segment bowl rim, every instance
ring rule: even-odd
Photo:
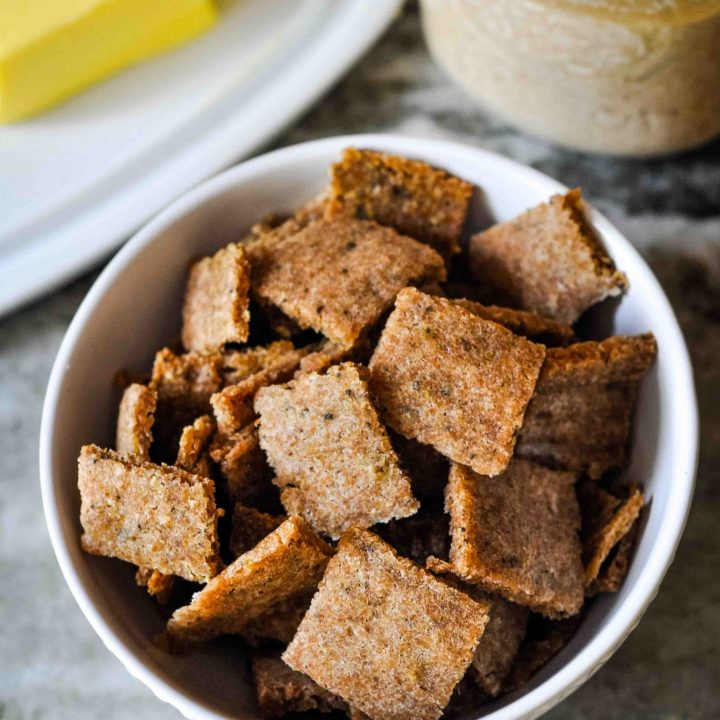
[[[107,648],[120,660],[127,670],[157,696],[191,720],[216,720],[228,716],[186,695],[180,688],[151,669],[108,625],[81,580],[62,530],[53,469],[54,430],[59,414],[59,395],[70,358],[90,316],[133,258],[165,229],[217,195],[264,171],[280,171],[285,162],[305,160],[350,146],[364,146],[420,158],[426,153],[460,154],[479,163],[495,163],[526,184],[533,183],[545,192],[564,192],[568,188],[537,170],[492,152],[448,140],[423,138],[406,135],[378,133],[335,136],[280,148],[239,164],[207,180],[180,197],[144,226],[119,250],[99,275],[79,307],[63,339],[52,368],[43,405],[39,447],[40,478],[43,507],[51,543],[66,582],[79,607]],[[542,683],[506,705],[483,716],[483,720],[513,720],[538,717],[576,690],[610,657],[637,624],[657,592],[674,556],[687,520],[698,461],[698,412],[691,361],[680,327],[662,287],[637,250],[600,212],[592,210],[592,221],[605,238],[624,249],[653,291],[654,311],[660,315],[672,340],[664,349],[674,377],[673,391],[685,416],[680,424],[684,436],[674,439],[674,465],[672,493],[657,541],[652,547],[635,585],[604,627],[564,665]]]

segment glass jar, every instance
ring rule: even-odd
[[[436,61],[487,108],[525,131],[560,144],[585,151],[638,156],[673,152],[699,145],[720,134],[720,0],[421,0],[423,25],[429,48]]]

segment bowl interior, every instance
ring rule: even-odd
[[[213,252],[233,240],[265,213],[289,210],[309,200],[326,185],[328,164],[336,160],[342,147],[352,143],[419,157],[475,182],[481,191],[472,216],[472,230],[506,219],[546,199],[560,188],[553,180],[496,156],[445,143],[379,136],[309,143],[273,153],[235,168],[182,199],[142,231],[116,257],[97,282],[70,328],[51,380],[45,412],[41,460],[48,523],[62,568],[81,607],[112,651],[159,695],[193,718],[257,718],[257,712],[239,644],[231,639],[221,640],[185,656],[169,656],[153,647],[152,639],[165,622],[154,601],[133,582],[133,568],[119,561],[87,556],[79,550],[79,498],[76,481],[76,461],[80,445],[91,442],[112,447],[118,396],[111,383],[117,369],[147,370],[157,349],[177,336],[180,325],[180,305],[188,259]],[[618,267],[628,274],[632,287],[620,304],[606,304],[590,317],[590,331],[632,334],[653,330],[659,342],[659,360],[643,383],[636,420],[632,462],[626,477],[643,485],[650,501],[641,537],[626,583],[618,594],[597,598],[575,639],[517,695],[511,695],[482,710],[497,719],[535,715],[550,696],[532,690],[552,687],[554,702],[589,675],[632,628],[662,577],[682,528],[692,485],[695,449],[693,388],[684,344],[667,301],[646,265],[612,226],[596,214],[595,224]],[[574,668],[561,679],[560,668]]]

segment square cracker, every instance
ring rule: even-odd
[[[314,711],[325,713],[348,710],[347,705],[343,700],[322,688],[306,675],[292,670],[281,658],[279,654],[255,655],[252,660],[252,669],[256,690],[258,705],[263,714],[269,718],[280,718],[287,714]]]
[[[499,302],[571,324],[590,306],[608,297],[620,295],[629,286],[624,273],[616,271],[613,262],[598,241],[594,230],[585,218],[580,192],[577,188],[564,195],[555,195],[549,201],[525,212],[512,220],[496,225],[472,237],[470,244],[470,265],[477,280],[493,289]]]
[[[139,462],[150,460],[150,449],[153,440],[152,429],[157,402],[157,393],[145,385],[134,383],[127,387],[124,391],[119,408],[116,431],[116,449],[119,454]]]
[[[177,468],[149,463],[133,464],[112,451],[89,445],[83,447],[78,462],[78,482],[81,498],[82,547],[86,552],[114,557],[167,574],[174,574],[193,581],[206,582],[218,572],[221,566],[217,529],[217,520],[220,513],[215,504],[213,480],[191,474]]]
[[[288,513],[302,515],[319,531],[336,538],[352,525],[366,527],[395,518],[411,515],[420,507],[412,494],[409,480],[399,467],[397,457],[370,401],[363,368],[350,362],[332,367],[323,375],[309,373],[283,386],[272,386],[261,389],[255,398],[255,408],[260,415],[259,426],[260,443],[277,475],[275,482],[281,489],[281,500]]]
[[[347,148],[343,153],[342,160],[332,166],[330,194],[326,216],[333,217],[338,215],[372,219],[428,244],[446,258],[460,251],[459,241],[473,190],[472,184],[424,162],[385,154],[376,151]]]
[[[401,291],[369,365],[373,391],[384,419],[395,431],[429,445],[456,462],[468,465],[480,473],[493,476],[504,470],[513,452],[516,432],[521,425],[526,406],[532,395],[545,353],[545,348],[516,335],[495,323],[478,317],[446,299],[427,296],[412,287]]]
[[[497,477],[480,476],[465,466],[453,464],[446,492],[446,509],[450,516],[451,543],[450,561],[455,573],[465,581],[550,617],[561,617],[578,613],[584,601],[584,587],[581,544],[579,538],[580,514],[573,484],[576,477],[571,473],[554,471],[525,460],[513,459],[504,473]]]
[[[167,625],[167,633],[172,645],[180,646],[210,639],[226,634],[241,634],[247,625],[258,618],[269,613],[279,604],[314,590],[332,553],[332,548],[319,538],[307,523],[298,517],[290,517],[249,551],[242,555],[194,595],[190,604],[175,611]]]
[[[583,558],[585,568],[585,582],[588,587],[599,578],[602,568],[614,548],[630,533],[638,518],[644,503],[643,495],[639,488],[632,486],[628,488],[626,497],[622,499],[606,491],[593,481],[585,481],[578,486],[578,496],[582,517]]]
[[[191,267],[186,289],[183,308],[182,343],[187,350],[206,353],[217,350],[227,343],[247,341],[249,333],[249,265],[242,247],[231,243],[212,256],[201,259]]]
[[[260,299],[275,305],[303,328],[312,328],[340,345],[351,345],[390,308],[397,293],[406,286],[445,278],[445,269],[443,259],[429,247],[374,222],[340,218],[334,220],[314,222],[294,235],[271,246],[253,268],[253,289]]]
[[[297,633],[283,655],[283,660],[294,669],[305,674],[375,720],[434,720],[439,717],[470,663],[487,621],[487,607],[443,583],[407,559],[398,557],[391,547],[369,532],[354,528],[344,534]]]
[[[468,299],[454,299],[453,302],[479,317],[498,323],[515,333],[535,342],[540,343],[548,347],[557,346],[564,346],[571,342],[575,336],[573,329],[570,325],[530,312],[494,305],[485,305]]]
[[[576,343],[565,348],[548,349],[535,394],[529,403],[516,445],[516,454],[550,466],[586,473],[593,479],[599,478],[609,469],[624,467],[627,463],[632,421],[640,380],[656,355],[656,342],[651,334],[634,337],[612,337],[601,342]]]

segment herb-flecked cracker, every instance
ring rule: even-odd
[[[576,343],[565,348],[549,348],[534,395],[528,406],[516,446],[516,454],[550,466],[586,473],[593,479],[599,478],[609,469],[624,467],[627,463],[633,413],[636,403],[640,380],[656,355],[656,342],[651,334],[632,337],[613,336],[601,342]]]
[[[351,345],[391,307],[396,295],[403,287],[431,280],[442,280],[445,276],[444,262],[438,254],[426,245],[373,222],[340,218],[334,220],[314,222],[294,235],[270,247],[253,268],[253,289],[260,299],[273,304],[304,328],[312,328],[340,345]]]
[[[252,669],[256,690],[258,705],[263,714],[269,718],[279,718],[289,713],[301,713],[315,710],[321,713],[329,713],[335,711],[347,711],[347,705],[343,700],[322,688],[306,675],[292,670],[281,658],[278,654],[255,655],[252,660]]]
[[[119,407],[116,430],[116,449],[119,454],[139,462],[146,461],[150,459],[150,449],[153,440],[152,429],[157,402],[157,393],[145,385],[134,383],[125,388]]]
[[[437,720],[469,665],[487,622],[487,607],[438,580],[408,559],[398,557],[392,548],[370,532],[354,528],[344,534],[295,637],[283,655],[283,660],[294,669],[305,674],[375,720]]]
[[[554,195],[550,201],[525,212],[510,221],[496,225],[472,237],[470,245],[470,264],[477,280],[493,289],[500,303],[534,312],[571,324],[590,306],[608,297],[620,295],[629,286],[625,275],[615,270],[612,261],[600,244],[585,217],[580,191],[575,189],[564,195]]]
[[[550,617],[561,617],[577,613],[583,604],[584,590],[582,551],[579,536],[580,514],[573,484],[576,477],[571,473],[554,471],[525,460],[513,459],[505,472],[497,477],[480,476],[465,466],[453,464],[446,492],[446,509],[450,516],[451,545],[450,562],[459,578]]]
[[[205,353],[217,350],[227,343],[244,342],[248,339],[250,314],[249,309],[249,265],[241,245],[230,244],[211,257],[204,258],[195,263],[190,270],[184,301],[182,339],[184,347],[188,350]]]
[[[332,553],[332,548],[319,538],[307,523],[298,517],[290,517],[249,551],[242,555],[215,577],[200,591],[194,595],[190,604],[175,611],[167,625],[167,632],[172,645],[183,645],[210,639],[226,634],[239,634],[251,622],[272,611],[273,607],[293,597],[304,594],[316,587]]]
[[[428,244],[445,257],[449,257],[460,250],[459,240],[473,191],[472,184],[424,162],[367,150],[348,148],[343,152],[342,160],[333,166],[327,216],[333,217],[338,215],[372,219]]]
[[[281,500],[288,513],[302,515],[319,531],[336,538],[352,525],[368,527],[376,523],[414,514],[419,506],[412,494],[409,480],[399,467],[397,457],[371,403],[362,367],[350,363],[332,366],[324,375],[309,373],[285,385],[262,388],[255,398],[255,408],[260,416],[259,427],[260,443],[277,475],[275,482],[281,489]]]
[[[545,353],[545,348],[516,335],[495,323],[478,317],[446,299],[428,296],[413,288],[407,288],[400,293],[370,362],[372,388],[385,422],[397,432],[434,447],[450,459],[470,466],[481,474],[494,475],[504,470],[513,452],[516,432],[521,426],[526,407],[532,395]]]
[[[78,482],[81,498],[82,547],[86,552],[114,557],[167,574],[174,574],[193,581],[206,582],[218,572],[221,566],[217,533],[217,520],[220,512],[215,505],[213,481],[176,468],[149,463],[133,464],[112,451],[89,445],[82,448],[78,463]]]
[[[583,558],[585,569],[585,582],[588,587],[598,578],[602,567],[612,551],[632,529],[644,504],[643,493],[635,486],[628,488],[626,497],[622,499],[609,493],[592,481],[585,481],[578,486],[578,497],[582,514]]]

